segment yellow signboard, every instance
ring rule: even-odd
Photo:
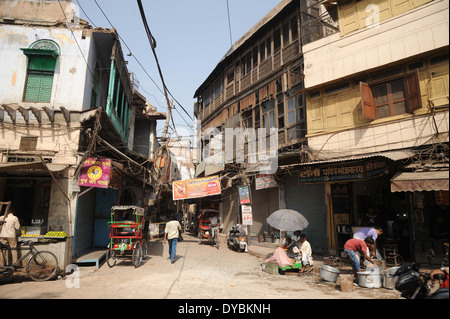
[[[197,198],[221,194],[220,180],[218,176],[211,176],[209,177],[179,181],[173,181],[173,200],[179,200],[193,198]]]

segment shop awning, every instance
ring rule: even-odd
[[[403,192],[426,191],[438,191],[449,190],[449,173],[448,169],[443,171],[426,171],[404,172],[397,173],[391,180],[391,192]]]
[[[34,161],[32,162],[14,162],[0,163],[0,172],[22,171],[31,170],[47,170],[41,161]],[[57,172],[63,170],[69,166],[66,164],[46,163],[48,164],[46,164],[49,170],[53,172]]]

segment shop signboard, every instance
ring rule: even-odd
[[[87,158],[83,163],[80,171],[80,175],[78,183],[79,186],[90,187],[103,188],[107,188],[109,187],[111,172],[111,159],[103,159]]]
[[[251,203],[249,186],[240,186],[239,189],[239,191],[240,205],[249,204]]]
[[[242,209],[242,224],[245,226],[249,225],[253,225],[252,208],[252,206],[250,205],[241,205]]]
[[[334,166],[308,166],[299,171],[299,183],[317,183],[326,182],[349,181],[363,180],[387,174],[390,172],[386,161],[368,161],[364,163],[362,163]]]
[[[256,190],[260,190],[270,188],[277,187],[277,183],[274,177],[274,175],[266,174],[262,174],[264,175],[257,175],[255,181],[255,188]]]
[[[180,200],[194,198],[198,198],[215,195],[221,195],[221,189],[219,175],[208,177],[193,179],[178,181],[173,181],[173,200]]]

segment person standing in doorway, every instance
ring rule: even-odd
[[[169,255],[171,263],[173,264],[175,260],[177,241],[178,243],[179,231],[181,230],[181,226],[179,222],[176,220],[176,216],[171,216],[171,220],[166,224],[165,231],[164,240],[164,244],[169,244]]]
[[[18,254],[16,249],[17,245],[17,240],[16,233],[20,228],[20,224],[18,218],[14,214],[13,208],[9,208],[5,215],[0,217],[0,221],[3,225],[0,232],[0,239],[3,244],[8,244],[11,249],[12,261],[13,265],[17,261],[18,257]],[[8,255],[6,250],[0,252],[0,266],[5,266],[5,256],[8,261]]]

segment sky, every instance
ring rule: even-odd
[[[141,0],[144,8],[147,22],[151,32],[157,44],[156,52],[166,86],[175,99],[175,110],[172,110],[177,135],[181,137],[192,135],[194,93],[231,47],[228,8],[230,13],[231,37],[233,44],[278,4],[282,0],[227,0],[212,0]],[[115,28],[123,41],[122,48],[127,61],[129,71],[135,74],[140,85],[139,91],[159,112],[167,112],[167,103],[162,92],[162,83],[140,14],[137,0],[73,0],[80,17],[97,27]],[[164,121],[158,121],[158,137],[163,133]],[[179,104],[188,112],[191,118],[183,111]],[[127,56],[130,50],[133,56]]]

